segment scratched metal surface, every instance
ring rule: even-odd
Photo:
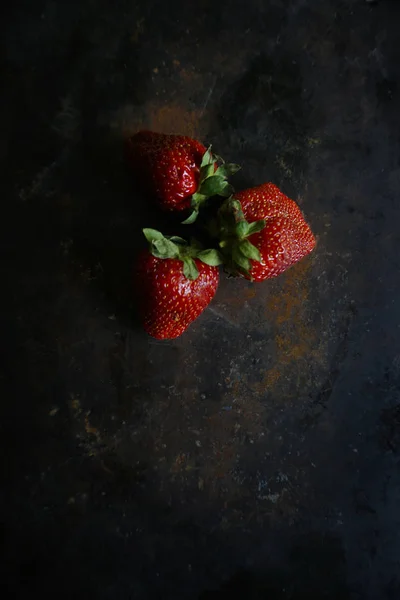
[[[113,598],[286,598],[400,598],[399,480],[400,425],[399,266],[398,199],[400,190],[398,5],[394,2],[280,0],[218,3],[205,0],[175,4],[173,10],[161,2],[85,1],[75,6],[68,2],[25,2],[8,10],[3,22],[1,141],[3,216],[2,255],[6,285],[2,297],[3,348],[1,417],[2,481],[0,542],[7,571],[1,583],[14,597],[57,592],[57,597]],[[158,225],[158,218],[139,196],[121,160],[121,137],[142,127],[197,136],[226,158],[244,165],[236,180],[237,188],[272,180],[299,202],[319,239],[315,253],[277,279],[260,285],[223,279],[213,305],[179,340],[163,343],[151,340],[138,329],[132,312],[131,267],[142,225]]]

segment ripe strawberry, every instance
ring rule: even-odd
[[[210,149],[206,149],[201,143],[187,136],[165,134],[148,131],[141,131],[126,140],[125,146],[127,159],[145,190],[156,197],[160,206],[164,209],[174,211],[180,211],[192,208],[192,212],[185,223],[191,223],[196,219],[200,206],[210,197],[216,195],[227,197],[233,193],[233,189],[227,181],[227,176],[233,174],[240,168],[236,165],[217,165],[218,157],[212,155]]]
[[[228,257],[228,266],[245,277],[257,282],[277,276],[311,252],[314,248],[316,243],[314,236],[306,222],[300,209],[295,202],[287,197],[272,182],[239,192],[225,202],[220,211],[221,225],[221,246]]]
[[[147,333],[156,339],[171,339],[180,336],[195,319],[201,314],[211,301],[217,290],[219,279],[219,272],[217,267],[222,261],[217,250],[200,250],[196,247],[190,246],[181,238],[176,237],[166,238],[159,232],[152,229],[143,229],[144,233],[150,244],[150,249],[143,252],[139,257],[135,271],[134,282],[140,296],[140,314],[143,326]]]

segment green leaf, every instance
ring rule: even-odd
[[[179,256],[179,248],[171,241],[165,238],[152,242],[152,250],[156,249],[157,253],[158,253],[158,257],[163,258],[173,258]]]
[[[207,196],[199,192],[196,192],[192,195],[191,204],[192,207],[200,205],[200,204],[206,200],[207,200]]]
[[[206,197],[217,195],[219,190],[225,184],[225,180],[217,176],[213,176],[205,180],[201,185],[199,189],[200,194]]]
[[[200,183],[209,177],[210,177],[214,175],[215,169],[214,163],[211,163],[201,168],[200,175]]]
[[[197,254],[197,258],[207,265],[212,266],[217,266],[223,263],[223,259],[220,253],[215,249],[210,249],[201,251]]]
[[[185,257],[183,260],[183,272],[186,278],[190,280],[196,280],[199,275],[199,273],[195,263],[193,259],[189,257]]]
[[[233,186],[226,181],[225,180],[225,184],[222,188],[218,193],[220,196],[228,198],[229,197],[233,194],[235,190],[234,190]]]
[[[249,225],[247,221],[243,220],[238,222],[235,229],[236,230],[236,234],[239,239],[243,239],[248,235]]]
[[[184,239],[178,236],[172,236],[168,238],[168,239],[176,244],[183,245],[188,245],[188,242]]]
[[[187,219],[186,219],[181,223],[186,225],[191,224],[195,222],[197,218],[199,213],[198,210],[194,209]]]
[[[222,165],[217,169],[216,174],[225,178],[235,174],[237,171],[241,169],[240,165],[226,163]]]
[[[225,164],[225,161],[221,156],[214,154],[213,153],[213,157],[216,162],[223,164]]]
[[[260,262],[261,260],[261,256],[259,251],[257,247],[252,244],[249,240],[246,239],[241,241],[239,245],[241,253],[246,257],[255,261]]]
[[[156,230],[148,228],[144,228],[143,232],[146,238],[150,243],[150,251],[155,257],[164,259],[169,258],[173,258],[178,257],[179,253],[179,246],[177,246],[171,238],[164,237],[162,233]],[[186,244],[188,244],[181,238],[174,238],[181,240]]]
[[[149,228],[145,228],[144,227],[143,232],[148,242],[152,243],[153,241],[164,239],[164,237],[162,233],[156,230]]]
[[[229,204],[235,212],[242,212],[242,207],[240,201],[236,199],[232,198],[231,200],[230,198]]]
[[[218,195],[226,197],[230,196],[233,192],[232,186],[223,178],[216,175],[205,180],[201,185],[199,190],[200,194],[209,197],[213,196]]]
[[[214,162],[214,158],[211,151],[211,144],[209,147],[203,155],[200,167],[202,168],[205,166],[210,164]]]
[[[235,246],[232,251],[232,257],[235,263],[243,270],[247,272],[251,269],[251,264],[248,258],[243,254],[238,246]]]
[[[164,255],[163,253],[158,251],[157,248],[153,247],[152,247],[150,251],[153,256],[157,258],[164,259],[165,259],[170,257]]]
[[[265,228],[266,224],[266,220],[262,219],[249,224],[248,234],[247,235],[249,236],[260,231]]]
[[[192,196],[191,203],[191,208],[195,210],[196,216],[195,215],[194,220],[197,218],[197,214],[199,211],[200,206],[206,201],[208,197],[205,195],[199,192],[195,192]],[[188,220],[184,221],[185,224],[192,223],[193,221],[185,222]],[[189,219],[191,218],[190,216]]]
[[[244,217],[240,201],[239,201],[232,197],[229,197],[222,205],[220,209],[220,213],[226,216],[227,215],[234,218],[234,221],[237,222],[244,220]]]

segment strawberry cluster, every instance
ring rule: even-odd
[[[147,333],[158,339],[171,339],[180,336],[208,305],[216,293],[219,281],[219,265],[223,265],[226,272],[258,282],[277,276],[311,252],[315,246],[315,239],[297,204],[286,196],[272,182],[235,193],[228,179],[238,171],[239,165],[226,163],[199,142],[187,136],[162,134],[148,131],[142,131],[126,140],[126,157],[136,177],[148,194],[152,196],[161,209],[184,214],[183,224],[192,225],[201,214],[201,223],[211,241],[211,248],[205,248],[195,240],[188,241],[179,236],[165,236],[157,230],[147,228],[143,230],[149,246],[139,257],[135,269],[135,279],[140,285],[141,295],[139,303],[142,323]],[[210,203],[210,197],[220,202]],[[218,210],[211,210],[210,206],[217,206]]]

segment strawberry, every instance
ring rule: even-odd
[[[225,201],[220,210],[220,245],[228,261],[228,267],[236,273],[257,282],[277,276],[311,252],[315,248],[316,241],[297,204],[286,196],[273,183],[268,183],[236,193],[233,197]]]
[[[202,250],[195,246],[190,246],[180,237],[165,237],[158,231],[151,229],[143,229],[144,233],[150,244],[149,250],[146,250],[139,256],[134,275],[135,286],[140,296],[139,308],[143,326],[147,333],[157,339],[171,339],[180,336],[187,328],[206,308],[216,293],[219,281],[219,272],[217,267],[222,261],[217,250]]]
[[[141,131],[126,140],[125,147],[127,159],[145,190],[155,197],[161,208],[172,211],[181,211],[191,208],[192,212],[185,223],[191,223],[196,219],[200,206],[210,197],[216,195],[227,197],[233,193],[233,189],[226,179],[240,168],[236,165],[223,164],[218,166],[219,157],[215,156],[199,142],[187,136],[165,134],[148,131]]]

